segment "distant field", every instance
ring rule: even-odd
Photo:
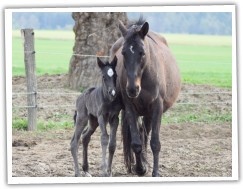
[[[185,35],[165,34],[165,36],[173,53],[176,57],[181,73],[184,82],[202,84],[206,84],[224,87],[231,87],[232,83],[232,54],[231,37],[227,36]],[[72,54],[72,50],[74,42],[74,35],[72,31],[35,31],[35,40],[36,60],[37,74],[41,75],[46,73],[51,74],[64,73],[68,73],[69,62]],[[13,75],[24,75],[24,63],[22,42],[19,31],[13,31],[13,36],[12,47],[13,51],[12,58],[13,58],[12,67]]]

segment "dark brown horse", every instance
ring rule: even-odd
[[[122,94],[123,102],[125,107],[122,120],[122,128],[125,161],[128,171],[132,171],[131,166],[133,162],[133,152],[135,153],[136,163],[133,168],[138,175],[144,175],[148,170],[144,153],[144,146],[146,146],[148,136],[151,130],[151,137],[150,144],[153,154],[153,169],[152,176],[159,176],[158,170],[159,168],[159,153],[161,148],[159,136],[162,114],[171,107],[176,100],[180,90],[180,75],[176,61],[168,47],[166,40],[161,36],[149,31],[149,24],[142,19],[138,19],[140,20],[126,28],[122,22],[119,22],[119,28],[123,36],[115,42],[111,49],[111,59],[116,55],[118,59],[117,71],[120,90]],[[144,129],[138,127],[141,125],[138,120],[140,116],[142,116]]]

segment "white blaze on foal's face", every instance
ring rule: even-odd
[[[113,71],[110,67],[107,72],[107,74],[110,78],[111,77],[115,74],[114,73]]]
[[[107,74],[110,78],[111,77],[114,75],[114,72],[110,67],[107,72]],[[112,96],[115,96],[116,93],[114,89],[111,91]]]

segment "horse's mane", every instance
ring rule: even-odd
[[[133,41],[137,38],[135,37],[137,34],[137,30],[138,32],[141,28],[141,27],[146,21],[143,17],[142,15],[141,15],[138,20],[134,21],[129,21],[128,25],[127,29],[128,27],[128,31],[127,34],[125,38],[125,40],[129,41]]]

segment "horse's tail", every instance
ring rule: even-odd
[[[131,164],[132,164],[134,160],[133,159],[133,154],[131,146],[131,135],[129,125],[126,118],[124,109],[123,111],[122,109],[121,116],[121,123],[123,144],[124,161],[125,165],[127,169],[128,173],[131,173]]]

